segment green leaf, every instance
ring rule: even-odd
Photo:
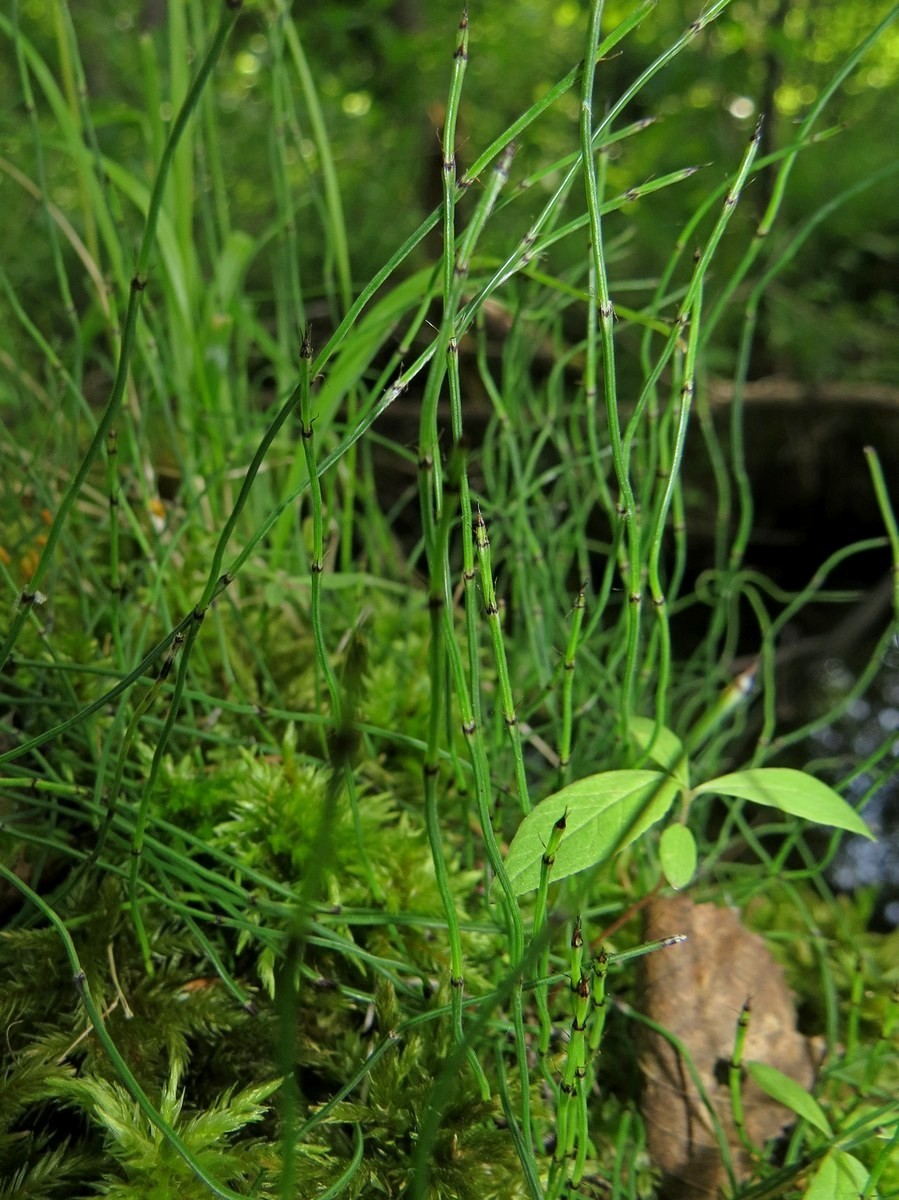
[[[755,768],[719,777],[704,783],[695,789],[695,794],[715,792],[778,808],[787,813],[824,825],[836,827],[873,840],[874,836],[860,817],[832,788],[804,772],[785,768]]]
[[[660,842],[660,859],[663,872],[670,885],[676,889],[684,888],[692,879],[696,869],[697,859],[697,847],[691,831],[684,825],[678,823],[670,825],[664,830]]]
[[[832,1154],[827,1154],[820,1162],[817,1169],[811,1179],[805,1194],[804,1200],[834,1200],[836,1195],[838,1172]]]
[[[646,751],[650,746],[649,759],[675,777],[684,789],[689,788],[688,758],[682,742],[671,730],[664,726],[660,726],[657,731],[654,720],[644,717],[632,717],[628,727],[634,741],[641,751]]]
[[[550,878],[552,882],[593,866],[629,844],[665,815],[679,792],[679,786],[662,772],[639,770],[622,770],[602,773],[587,777],[546,798],[524,818],[510,846],[505,865],[515,894],[522,894],[538,887],[540,875],[540,864],[554,825],[563,813],[567,813],[565,832],[556,854]]]
[[[765,1093],[828,1136],[832,1133],[827,1117],[815,1098],[808,1093],[800,1084],[774,1067],[761,1062],[751,1062],[746,1065],[750,1075],[755,1082]]]
[[[834,1149],[822,1159],[805,1193],[805,1200],[856,1200],[863,1194],[869,1178],[869,1173],[862,1163],[852,1155]]]
[[[843,1151],[836,1150],[832,1152],[838,1171],[837,1190],[835,1194],[835,1200],[855,1200],[864,1193],[869,1177],[869,1172],[863,1163],[852,1155]]]

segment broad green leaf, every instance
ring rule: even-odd
[[[838,1171],[837,1190],[835,1194],[836,1200],[855,1200],[863,1194],[869,1180],[869,1172],[863,1163],[852,1155],[843,1151],[836,1150],[832,1152]],[[876,1192],[871,1199],[876,1200]]]
[[[634,741],[641,751],[645,751],[651,746],[649,756],[650,760],[674,776],[684,789],[689,787],[688,761],[685,749],[679,738],[668,727],[662,726],[656,731],[655,723],[652,719],[643,717],[632,717],[629,724],[629,731]]]
[[[830,1136],[832,1132],[827,1118],[817,1100],[812,1096],[797,1082],[774,1067],[761,1062],[750,1062],[747,1066],[750,1075],[757,1085],[769,1096],[792,1111],[825,1134]]]
[[[696,869],[697,859],[697,850],[695,840],[690,830],[684,825],[677,823],[668,826],[663,832],[660,842],[660,859],[663,872],[670,885],[676,889],[684,888],[692,879]]]
[[[505,865],[514,893],[522,894],[538,887],[540,875],[540,864],[555,822],[566,812],[566,829],[556,854],[550,880],[555,881],[593,866],[627,845],[665,815],[679,792],[679,786],[661,771],[623,770],[602,773],[585,778],[544,799],[524,818],[510,846]]]
[[[695,794],[715,792],[778,808],[787,813],[824,825],[836,827],[875,840],[873,835],[860,817],[832,788],[804,772],[785,768],[754,768],[719,777],[702,784],[695,789]]]
[[[820,1161],[817,1169],[811,1179],[805,1193],[804,1200],[835,1200],[838,1176],[838,1171],[831,1152]]]
[[[863,1194],[869,1178],[869,1173],[862,1163],[851,1155],[842,1151],[832,1150],[821,1161],[805,1192],[805,1200],[857,1200]]]

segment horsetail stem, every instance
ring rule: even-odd
[[[660,648],[657,678],[655,713],[658,726],[664,725],[667,720],[666,706],[670,688],[671,658],[671,640],[666,601],[660,575],[660,564],[663,536],[677,481],[680,477],[695,384],[696,356],[699,334],[702,297],[702,285],[700,281],[689,317],[689,332],[683,372],[676,432],[670,457],[665,464],[665,483],[663,492],[659,500],[653,528],[649,535],[648,583],[656,617]]]
[[[130,289],[115,377],[109,401],[98,423],[89,447],[59,502],[44,548],[28,586],[21,595],[18,608],[0,648],[0,670],[4,666],[17,640],[52,560],[66,521],[108,436],[123,401],[136,340],[137,323],[140,311],[165,190],[178,145],[185,133],[205,87],[220,56],[242,6],[241,0],[225,0],[217,30],[197,70],[195,77],[175,118],[156,173]]]
[[[313,544],[310,568],[310,616],[316,661],[329,695],[334,735],[342,736],[353,714],[344,711],[340,688],[328,655],[322,617],[322,595],[324,564],[324,521],[321,482],[315,453],[311,369],[312,356],[311,328],[307,326],[303,338],[300,355],[300,375],[297,404],[301,426],[301,438],[309,482]],[[357,850],[373,895],[378,899],[383,894],[374,873],[364,842],[353,765],[348,755],[340,754],[334,765],[342,774],[353,819]]]
[[[602,375],[606,416],[613,463],[619,492],[618,517],[625,530],[627,551],[626,564],[622,564],[627,592],[626,663],[622,683],[618,733],[626,739],[632,707],[639,641],[642,595],[640,539],[636,507],[628,466],[623,451],[618,406],[614,331],[615,313],[610,294],[602,229],[601,207],[593,149],[594,133],[592,111],[597,48],[604,0],[592,0],[589,20],[581,94],[580,125],[582,164],[589,220],[591,260],[591,311],[598,310],[600,342],[602,349]]]
[[[301,437],[309,484],[313,545],[310,565],[311,609],[311,620],[315,653],[320,673],[326,684],[331,704],[332,717],[336,725],[340,726],[342,719],[340,691],[327,653],[322,622],[322,577],[324,570],[324,526],[321,482],[318,474],[314,443],[314,430],[311,393],[311,368],[312,354],[311,329],[307,326],[303,338],[300,354],[300,378],[296,394],[301,425]]]
[[[176,722],[185,685],[191,650],[199,632],[204,613],[195,609],[183,643],[183,648],[177,674],[165,720],[156,744],[147,777],[142,788],[135,821],[131,852],[131,863],[128,882],[129,900],[134,926],[140,945],[145,970],[148,975],[154,974],[151,953],[137,891],[141,858],[150,810],[150,804],[161,769],[172,731]]]
[[[450,954],[450,980],[454,1034],[458,1044],[464,1041],[462,1009],[464,991],[463,956],[459,922],[444,855],[437,792],[439,780],[439,750],[443,724],[442,700],[447,694],[446,664],[447,655],[443,637],[443,609],[449,589],[448,572],[448,543],[451,526],[456,516],[447,503],[443,510],[438,528],[432,567],[432,582],[429,603],[431,634],[429,645],[429,667],[431,703],[428,716],[428,738],[424,764],[425,822],[437,884],[446,920]],[[478,1081],[483,1098],[490,1097],[489,1085],[473,1048],[468,1044],[467,1057]]]
[[[744,1003],[737,1021],[733,1053],[728,1068],[728,1081],[733,1121],[741,1142],[753,1158],[757,1157],[759,1152],[750,1137],[746,1128],[742,1097],[742,1066],[745,1043],[751,1019],[751,1003],[748,998]]]
[[[580,983],[582,972],[582,965],[584,953],[584,938],[583,938],[581,918],[579,914],[575,919],[570,944],[571,956],[570,982],[572,991],[576,990]]]
[[[734,429],[737,485],[730,478],[702,384],[727,347],[709,340],[751,262],[710,275],[710,263],[743,181],[799,152],[810,135],[740,170],[716,224],[714,187],[660,277],[657,288],[618,265],[631,253],[610,216],[692,176],[694,166],[618,183],[632,164],[617,153],[653,117],[618,124],[633,99],[652,104],[658,75],[725,7],[717,0],[600,115],[607,54],[653,10],[647,0],[603,40],[601,0],[590,9],[584,59],[463,171],[456,165],[469,16],[463,13],[441,137],[441,202],[354,297],[337,185],[338,158],[331,153],[309,66],[286,0],[277,0],[267,50],[273,71],[237,80],[275,111],[268,141],[275,200],[260,229],[244,230],[245,200],[236,188],[232,223],[224,161],[216,142],[218,101],[204,94],[195,138],[182,138],[170,171],[158,243],[167,290],[160,303],[142,303],[129,346],[104,282],[128,280],[124,203],[145,204],[138,175],[111,156],[101,161],[66,0],[56,14],[62,88],[44,62],[39,42],[0,14],[0,34],[12,30],[31,129],[40,140],[30,81],[40,83],[69,163],[90,255],[67,224],[54,179],[15,180],[40,207],[49,233],[44,250],[75,346],[55,346],[30,316],[1,271],[0,281],[22,338],[46,367],[35,373],[1,353],[4,378],[91,437],[97,418],[84,392],[89,366],[132,363],[115,421],[76,500],[50,570],[60,570],[74,522],[93,515],[96,529],[72,557],[80,588],[43,612],[40,589],[19,596],[31,615],[16,645],[3,696],[34,680],[40,721],[2,718],[0,761],[20,759],[3,784],[42,823],[21,820],[14,810],[2,825],[52,884],[53,912],[86,872],[123,890],[151,987],[163,991],[161,920],[184,933],[183,960],[211,962],[230,1003],[251,1005],[243,964],[273,986],[281,1079],[281,1181],[286,1198],[311,1190],[326,1196],[385,1184],[364,1117],[408,1032],[399,1070],[419,1064],[412,1151],[400,1144],[410,1200],[456,1185],[456,1128],[470,1128],[506,1146],[486,1170],[487,1190],[504,1187],[502,1171],[533,1198],[605,1187],[613,1200],[643,1187],[645,1144],[632,1112],[592,1104],[610,965],[625,965],[671,938],[617,953],[603,951],[586,967],[583,944],[571,946],[571,972],[553,975],[549,889],[564,854],[567,812],[546,836],[530,927],[521,876],[508,876],[508,765],[524,811],[557,784],[618,765],[633,713],[651,712],[702,754],[694,765],[697,779],[737,742],[726,718],[764,680],[762,731],[753,765],[809,733],[777,735],[774,668],[778,637],[791,617],[811,602],[844,602],[821,574],[795,593],[777,592],[743,566],[742,521],[729,565],[731,493],[737,494],[743,428]],[[233,780],[241,814],[248,768],[293,790],[324,768],[329,785],[310,851],[298,836],[285,850],[295,868],[290,879],[260,856],[282,855],[274,836],[226,849],[233,812],[211,835],[185,812],[186,786],[208,774],[212,785]],[[695,378],[697,406],[718,490],[713,568],[680,596],[687,573],[681,468]],[[187,89],[191,46],[204,42],[207,16],[196,3],[175,13],[163,58],[149,38],[138,51],[149,101],[143,135],[158,162],[168,142],[159,74],[170,66],[173,104]],[[739,837],[773,881],[806,880],[819,867],[797,824],[772,853],[756,828],[730,811],[719,835],[696,809],[701,846],[713,865]],[[46,435],[43,459],[23,445],[10,493],[35,507],[55,504],[72,476],[65,420]],[[407,500],[379,490],[383,451],[414,471],[416,453],[379,420],[413,383],[409,408],[420,401],[420,530]],[[574,143],[527,137],[524,176],[507,195],[512,144],[567,89],[580,97],[579,129]],[[346,1020],[332,1087],[301,1097],[309,1008],[329,1024]],[[750,278],[738,377],[749,363],[758,299],[825,205]],[[606,872],[565,883],[562,895],[609,914],[627,901]],[[886,740],[839,785],[859,809],[888,774]],[[361,621],[378,621],[367,707],[384,706],[362,717],[352,686]],[[711,634],[684,666],[676,660],[674,613],[712,611]],[[899,565],[899,537],[878,463],[874,482],[889,537],[856,543],[845,555],[885,549]],[[385,839],[397,828],[412,835],[376,861],[366,857],[356,786],[372,796],[364,815],[374,858],[374,829],[386,812]],[[322,266],[313,296],[330,336],[313,364],[302,275]],[[744,642],[761,639],[759,661],[715,700],[724,667]],[[96,294],[97,313],[84,323],[69,310],[77,256]],[[356,853],[334,834],[337,793],[345,786],[356,831]],[[861,976],[852,978],[847,1043],[862,1055]],[[443,231],[443,251],[431,265],[407,265],[429,230]],[[549,1058],[556,1003],[573,1003],[558,1063]],[[90,662],[68,654],[64,618],[93,637]],[[837,975],[822,963],[829,1035],[837,1035]],[[133,780],[135,747],[153,752],[143,790]],[[233,62],[238,76],[262,55],[260,36]],[[20,585],[3,541],[0,571],[14,597]],[[148,520],[148,501],[166,496],[167,521]],[[485,397],[466,369],[472,336]],[[649,592],[658,619],[645,622],[636,591]],[[92,852],[68,828],[100,830]],[[15,516],[9,546],[35,535]],[[44,865],[62,862],[69,873],[58,889]],[[476,571],[481,571],[491,644],[484,631]],[[335,1004],[316,1005],[312,986],[333,989]],[[324,237],[297,236],[319,216]],[[641,841],[629,852],[645,884]],[[682,253],[702,241],[691,273]],[[297,414],[303,454],[286,424]]]
[[[86,973],[83,969],[69,931],[52,906],[30,888],[12,871],[0,862],[0,876],[20,892],[27,901],[40,911],[47,921],[56,931],[62,943],[73,974],[74,985],[87,1015],[89,1022],[111,1063],[140,1110],[153,1127],[157,1129],[194,1174],[212,1194],[226,1200],[243,1200],[240,1194],[217,1182],[196,1155],[191,1152],[177,1133],[152,1103],[110,1035],[100,1009],[94,1000]]]
[[[881,516],[887,531],[892,557],[894,621],[899,625],[899,526],[894,513],[879,457],[873,446],[867,446],[864,450]]]
[[[564,785],[568,780],[570,768],[573,724],[573,689],[577,652],[585,610],[585,592],[586,584],[582,584],[575,599],[572,615],[571,626],[563,664],[561,732],[559,742],[559,765],[560,785]]]
[[[457,303],[455,235],[456,175],[455,136],[461,94],[468,58],[469,29],[467,7],[461,17],[441,140],[442,160],[442,204],[441,208],[443,243],[442,266],[442,293],[443,311],[433,360],[430,368],[422,401],[419,438],[420,490],[420,503],[425,529],[426,545],[433,532],[433,523],[439,518],[442,501],[442,472],[437,447],[437,407],[454,335],[455,308]]]
[[[490,548],[486,525],[479,508],[475,523],[475,535],[479,566],[479,575],[484,603],[484,609],[488,619],[498,684],[501,709],[512,746],[517,791],[522,812],[526,815],[531,808],[525,769],[521,735],[513,698],[498,602],[493,581]]]
[[[609,957],[603,947],[594,961],[591,996],[592,1008],[594,1014],[591,1026],[588,1047],[591,1058],[596,1055],[600,1048],[607,1012],[606,983],[609,961]]]
[[[556,1141],[553,1166],[550,1172],[548,1192],[548,1200],[555,1200],[564,1182],[565,1162],[576,1150],[575,1171],[583,1172],[584,1156],[580,1151],[586,1145],[588,1136],[585,1085],[587,1065],[586,1042],[587,1024],[591,1006],[591,991],[589,974],[582,970],[584,947],[580,917],[577,917],[572,933],[569,983],[574,1010],[568,1044],[560,1082],[557,1106]]]
[[[120,488],[118,476],[118,447],[116,430],[111,428],[107,439],[106,450],[107,469],[106,474],[109,515],[109,587],[112,608],[111,615],[112,633],[117,660],[122,665],[125,661],[121,625],[121,598],[122,586],[119,539],[119,522]]]
[[[540,877],[533,917],[533,940],[541,945],[536,971],[538,980],[549,975],[550,946],[547,928],[547,900],[550,877],[556,854],[566,828],[566,814],[562,814],[553,827],[540,866]],[[540,1024],[539,1047],[540,1054],[545,1057],[548,1053],[552,1029],[548,1005],[548,994],[546,986],[537,984],[536,995]]]

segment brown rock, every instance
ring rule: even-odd
[[[688,941],[645,957],[638,1008],[679,1040],[692,1062],[730,1148],[736,1179],[746,1178],[752,1161],[739,1139],[732,1117],[728,1073],[740,1011],[748,998],[751,1003],[751,1017],[742,1060],[770,1063],[808,1089],[814,1081],[816,1056],[812,1043],[795,1030],[795,1008],[782,971],[759,936],[747,931],[733,911],[710,904],[694,905],[686,895],[654,899],[646,908],[646,937],[654,938],[684,932]],[[644,1079],[643,1112],[652,1162],[666,1175],[665,1196],[675,1200],[708,1200],[721,1194],[729,1182],[711,1115],[680,1053],[664,1036],[642,1027],[640,1058]],[[741,1090],[746,1129],[754,1145],[761,1147],[792,1122],[789,1111],[769,1098],[744,1074]]]

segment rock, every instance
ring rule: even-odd
[[[761,937],[746,930],[735,912],[709,904],[695,905],[686,895],[654,899],[646,908],[646,936],[652,938],[679,933],[687,934],[687,942],[645,957],[637,1008],[676,1037],[689,1054],[730,1147],[737,1180],[748,1176],[752,1159],[740,1141],[732,1117],[728,1077],[738,1020],[745,1001],[751,1000],[751,1016],[742,1062],[762,1061],[778,1068],[806,1088],[812,1085],[820,1056],[814,1043],[796,1031],[794,1004],[781,967],[773,958]],[[710,1114],[679,1052],[660,1034],[641,1026],[640,1063],[644,1078],[643,1111],[651,1160],[666,1176],[664,1195],[671,1200],[708,1200],[720,1194],[729,1182]],[[763,1093],[744,1072],[742,1096],[746,1129],[753,1143],[760,1148],[791,1124],[791,1113]]]

